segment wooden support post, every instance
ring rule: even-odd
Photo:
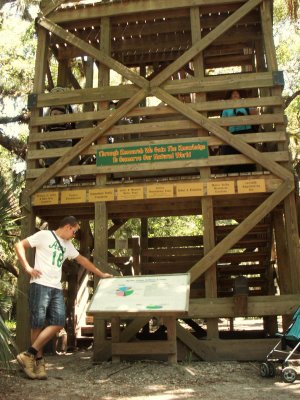
[[[18,291],[16,325],[16,342],[17,346],[20,351],[26,350],[30,344],[30,322],[28,304],[29,277],[28,275],[20,265],[20,271],[18,279]],[[33,212],[32,207],[28,209],[23,209],[23,217],[21,225],[22,239],[35,233],[35,215]],[[29,255],[27,256],[30,263],[33,267],[34,259],[34,254],[33,250],[29,250]]]
[[[68,60],[59,60],[58,66],[57,81],[57,86],[62,87],[67,87],[69,82],[68,83],[69,71],[68,64]]]
[[[292,293],[300,293],[300,258],[299,237],[297,213],[296,208],[295,201],[295,197],[294,193],[290,193],[284,202],[284,213],[285,217],[286,239],[287,247],[288,251],[289,267],[291,278],[291,284]]]
[[[277,64],[276,53],[273,39],[272,14],[272,10],[273,2],[269,0],[264,0],[260,6],[262,27],[264,43],[267,66],[269,71],[274,70],[272,71],[277,71]]]
[[[168,354],[168,362],[171,364],[177,363],[177,346],[176,339],[177,341],[176,328],[176,318],[174,317],[164,317],[164,324],[167,328],[167,338],[168,342],[174,346],[174,349],[175,353]]]
[[[112,353],[112,361],[113,363],[117,363],[120,362],[120,356],[116,354],[115,355],[113,351],[114,349],[114,344],[119,343],[120,343],[120,318],[116,317],[113,317],[111,321],[111,329]]]
[[[283,295],[292,293],[292,279],[291,272],[289,268],[287,247],[285,231],[285,225],[283,213],[280,211],[276,211],[273,213],[274,231],[276,246],[276,255],[278,271],[279,284],[280,294]]]
[[[94,260],[102,260],[101,266],[101,270],[107,272],[108,237],[108,220],[107,207],[105,202],[95,203],[95,227],[94,238],[95,242],[94,253]],[[94,361],[106,360],[107,356],[107,351],[111,352],[111,343],[108,342],[106,338],[106,320],[94,319]],[[104,52],[109,53],[110,51],[110,19],[104,16],[101,20],[101,36],[100,47]],[[99,66],[98,85],[99,87],[109,85],[109,69],[101,64]],[[106,185],[106,175],[96,175],[96,186]],[[107,108],[107,103],[100,103],[99,108]],[[99,279],[96,279],[95,284],[97,286]]]
[[[94,236],[95,240],[94,253],[94,264],[99,265],[102,271],[106,271],[107,267],[107,257],[108,245],[107,230],[108,220],[106,203],[102,202],[100,203],[95,203],[95,229]],[[94,321],[94,361],[106,361],[106,353],[102,354],[101,349],[106,349],[106,347],[110,347],[111,345],[106,339],[106,322],[107,321],[95,318]],[[95,289],[100,279],[95,277],[94,287]]]
[[[201,201],[204,230],[203,234],[204,254],[206,254],[215,246],[214,227],[213,202],[212,197],[203,197]],[[216,265],[215,263],[205,274],[205,291],[206,297],[217,297],[217,288]],[[191,28],[192,38],[192,43],[196,43],[201,37],[200,11],[199,7],[192,7],[190,11]],[[193,59],[194,67],[195,77],[204,78],[204,65],[203,54],[202,52]],[[218,319],[207,319],[207,338],[214,338],[218,337]],[[202,178],[210,178],[210,168],[200,168],[200,174]],[[197,102],[206,101],[206,96],[203,94],[197,94],[196,99]],[[203,134],[203,130],[199,130],[199,137]]]
[[[30,330],[29,319],[28,300],[27,298],[29,286],[29,280],[27,275],[21,267],[18,282],[17,320],[16,342],[19,349],[22,350],[26,349],[30,343]],[[49,39],[48,32],[44,29],[39,27],[37,31],[37,48],[35,64],[35,74],[33,90],[34,95],[44,92],[47,66],[48,52],[48,43]],[[34,233],[35,233],[35,215],[31,206],[31,200],[24,193],[26,193],[26,188],[22,195],[23,212],[22,229],[22,238],[24,238]],[[32,117],[37,117],[40,111],[36,108],[32,110]],[[34,168],[36,161],[28,161],[28,168]],[[33,266],[33,251],[30,252],[29,260]],[[31,132],[36,133],[38,132],[38,128],[30,128]],[[31,144],[30,149],[37,149],[37,144]],[[29,182],[27,179],[26,184],[27,189]]]
[[[142,275],[145,274],[144,265],[142,264],[147,263],[148,257],[143,255],[144,250],[147,250],[148,248],[148,219],[146,218],[141,218],[141,262],[141,273]]]
[[[299,239],[298,220],[294,193],[290,193],[284,200],[285,227],[286,231],[286,239],[289,263],[289,268],[291,276],[292,293],[300,293],[300,252]],[[276,57],[276,53],[273,39],[272,28],[272,2],[269,0],[264,0],[261,6],[262,27],[264,35],[266,56],[268,69],[270,71],[277,71],[278,67]],[[280,87],[273,89],[272,94],[281,95],[282,89]],[[279,150],[288,148],[287,140],[286,143]],[[275,110],[283,112],[283,109],[279,107]],[[276,129],[282,129],[282,126],[276,126]],[[287,164],[286,168],[291,167]]]
[[[93,360],[94,362],[98,362],[107,361],[111,356],[111,341],[108,341],[106,335],[106,321],[96,316],[94,316],[94,341],[93,356]]]
[[[132,238],[132,251],[133,263],[133,267],[134,275],[141,275],[141,261],[140,252],[141,254],[140,238]]]
[[[67,348],[75,348],[77,344],[76,339],[76,323],[77,321],[75,309],[76,309],[76,298],[78,290],[78,265],[73,261],[65,261],[68,262],[67,280],[68,286],[67,290],[66,313],[66,320],[67,342]]]

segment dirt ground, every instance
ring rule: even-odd
[[[22,371],[16,370],[9,374],[5,370],[0,370],[0,400],[63,400],[67,399],[78,400],[173,400],[189,399],[196,400],[202,399],[209,400],[229,399],[234,400],[287,400],[300,398],[300,374],[294,383],[290,384],[283,382],[278,370],[275,378],[261,378],[259,372],[259,363],[239,362],[221,362],[215,363],[201,362],[179,363],[175,365],[169,365],[163,362],[149,361],[113,364],[109,362],[98,364],[92,364],[92,351],[85,350],[63,355],[51,356],[47,357],[48,381],[33,381],[25,378]]]

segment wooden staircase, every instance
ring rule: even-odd
[[[221,257],[217,264],[218,298],[230,297],[234,295],[235,280],[241,276],[247,278],[249,296],[274,295],[276,290],[275,283],[276,276],[272,254],[272,222],[270,217],[266,217],[239,241],[225,254]],[[141,261],[138,267],[135,262],[135,269],[140,271],[144,275],[163,273],[167,274],[187,272],[197,261],[203,257],[203,236],[180,236],[178,237],[163,237],[149,238],[147,248],[138,247],[139,254],[135,253],[135,258]],[[90,344],[93,338],[93,317],[85,315],[88,299],[90,298],[93,285],[93,281],[86,275],[81,281],[76,300],[76,342],[86,345]],[[109,261],[114,263],[126,276],[132,274],[134,264],[130,256],[116,257],[109,253]],[[215,228],[215,235],[217,244],[235,228],[238,222],[234,221],[219,221]],[[191,285],[191,298],[205,298],[205,284],[204,279],[200,278]],[[197,323],[193,322],[193,314],[189,320],[193,331],[197,334],[196,324],[201,329]],[[110,247],[115,244],[115,239],[109,239]],[[110,337],[110,327],[108,326],[106,331],[107,337]],[[130,248],[136,239],[129,239]]]

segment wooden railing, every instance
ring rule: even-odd
[[[213,133],[201,128],[198,124],[166,105],[147,107],[137,107],[132,110],[115,125],[102,134],[99,130],[100,144],[90,143],[71,164],[57,173],[57,177],[72,175],[90,181],[95,179],[95,175],[101,173],[135,177],[141,175],[161,175],[162,171],[166,175],[197,174],[200,166],[220,169],[221,166],[252,163],[244,154],[232,155],[217,155],[214,151],[225,143]],[[274,84],[271,72],[252,74],[241,74],[237,77],[215,76],[206,77],[200,82],[194,78],[167,82],[163,85],[165,90],[174,95],[204,92],[214,100],[197,103],[184,103],[188,108],[208,115],[209,120],[224,128],[236,125],[258,125],[261,131],[257,133],[238,135],[240,139],[252,145],[269,159],[284,164],[290,159],[285,145],[287,140],[284,130],[284,115],[279,110],[283,100],[278,96],[255,97],[237,100],[215,100],[226,89],[240,88],[272,88]],[[50,149],[38,149],[43,141],[66,139],[78,140],[89,135],[98,124],[117,110],[102,110],[91,112],[76,112],[67,115],[35,117],[31,119],[31,126],[38,129],[40,133],[31,133],[29,137],[28,161],[36,161],[35,167],[27,170],[27,179],[31,180],[39,177],[46,170],[40,166],[39,160],[55,157],[61,157],[70,151],[70,147]],[[210,152],[208,159],[185,162],[151,163],[151,172],[148,164],[138,164],[127,166],[95,167],[95,154],[101,146],[113,146],[107,143],[110,136],[114,138],[113,148],[150,143],[179,143],[183,140],[195,140],[196,137],[207,142]],[[123,100],[137,93],[138,89],[133,85],[124,85],[120,87],[104,87],[100,89],[85,89],[59,93],[59,97],[52,93],[38,95],[37,108],[45,111],[46,107],[64,104],[70,104],[80,108],[83,104],[114,99]],[[221,111],[233,107],[255,107],[261,110],[260,115],[249,115],[241,117],[219,118]],[[42,132],[46,125],[72,122],[77,124],[77,129],[52,132]]]

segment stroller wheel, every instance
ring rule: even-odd
[[[265,362],[260,365],[260,375],[263,377],[268,377],[270,376],[270,372],[269,363],[267,362]]]
[[[282,371],[282,376],[283,380],[287,383],[292,383],[296,380],[297,376],[297,372],[293,368],[289,367],[285,367]]]
[[[276,371],[275,364],[272,362],[268,361],[267,363],[269,368],[269,375],[267,376],[271,377],[274,377],[276,375]]]

